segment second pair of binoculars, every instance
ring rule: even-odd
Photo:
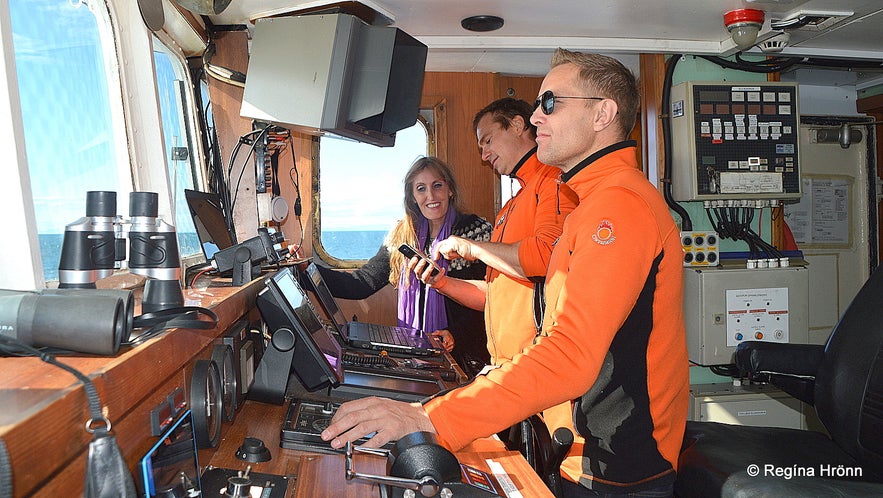
[[[127,260],[130,272],[147,277],[141,309],[145,312],[159,311],[183,305],[183,295],[180,282],[181,268],[175,227],[158,218],[158,194],[154,192],[131,192],[129,199],[129,217],[125,218],[117,214],[117,193],[110,191],[89,191],[86,195],[86,216],[66,226],[59,265],[59,289],[93,289],[97,280],[108,277],[117,269],[124,268]]]

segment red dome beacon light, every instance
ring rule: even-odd
[[[724,13],[724,24],[730,33],[735,44],[743,51],[752,47],[755,43],[759,32],[764,22],[765,15],[763,11],[755,9],[738,9]]]

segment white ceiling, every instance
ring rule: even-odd
[[[781,54],[836,58],[883,59],[883,0],[516,0],[362,0],[363,4],[393,20],[393,24],[429,46],[427,71],[474,71],[524,75],[543,75],[547,71],[550,53],[557,47],[615,55],[636,70],[639,53],[681,53],[703,55],[731,55],[736,49],[723,23],[723,14],[732,9],[751,8],[766,11],[766,20],[759,39],[771,36],[770,19],[789,19],[800,12],[836,16],[821,30],[809,27],[791,31],[791,41]],[[284,14],[335,3],[328,1],[276,0],[233,0],[225,11],[210,18],[214,24],[248,24],[256,18]],[[480,14],[504,17],[505,23],[500,30],[489,33],[474,33],[464,30],[459,23],[462,18]]]

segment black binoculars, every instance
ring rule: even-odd
[[[126,261],[126,238],[128,238],[128,266],[131,272],[147,277],[142,302],[142,312],[152,312],[183,306],[183,295],[180,281],[181,269],[175,227],[158,218],[158,194],[153,192],[131,192],[130,197],[128,220],[116,214],[116,192],[102,191],[88,191],[87,195],[86,216],[66,226],[59,265],[59,289],[94,289],[96,280],[109,276]]]
[[[51,347],[93,354],[108,355],[116,354],[122,342],[128,339],[133,329],[133,317],[134,301],[132,291],[116,290],[48,289],[37,291],[0,290],[0,334],[34,347]]]

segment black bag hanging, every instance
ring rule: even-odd
[[[102,421],[105,425],[96,429],[90,429],[91,421],[87,426],[87,431],[92,431],[93,439],[89,444],[84,487],[84,498],[136,498],[136,491],[132,476],[120,451],[115,437],[109,433],[110,423],[106,418],[102,417]]]
[[[84,486],[84,498],[136,498],[136,490],[133,478],[118,447],[115,437],[110,434],[111,423],[102,413],[97,390],[91,380],[76,369],[57,361],[55,357],[16,340],[0,335],[0,351],[17,356],[35,356],[46,362],[69,372],[84,384],[91,418],[85,425],[86,431],[92,434],[93,438],[89,445]]]

